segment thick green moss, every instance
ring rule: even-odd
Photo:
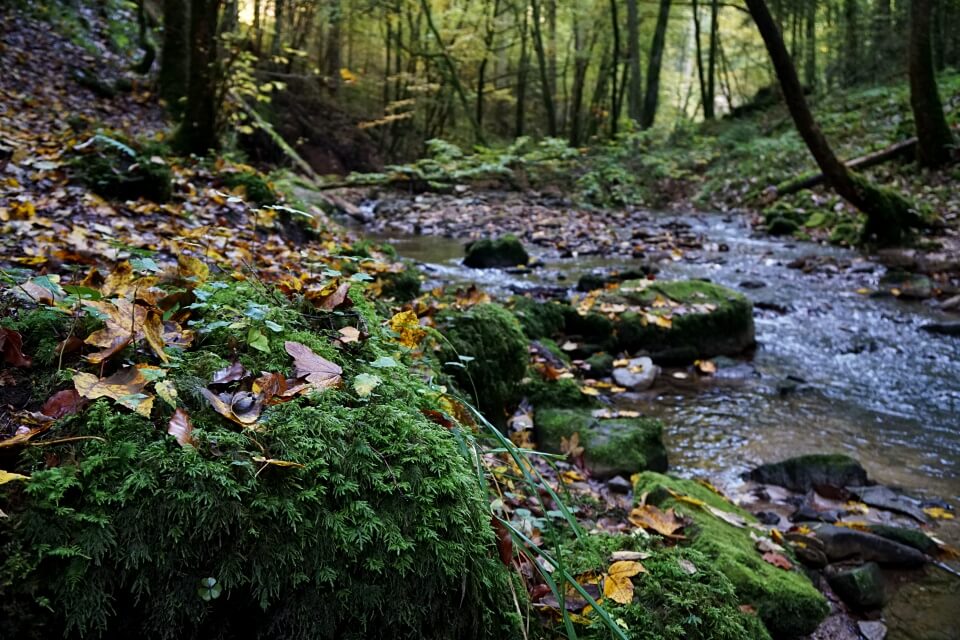
[[[483,492],[450,432],[424,418],[416,408],[421,401],[416,383],[383,384],[375,401],[352,406],[348,394],[332,391],[269,408],[256,434],[242,435],[221,417],[191,405],[196,446],[180,447],[150,420],[121,412],[104,400],[58,426],[56,436],[94,436],[101,438],[43,450],[61,456],[61,464],[48,467],[40,450],[29,451],[18,470],[34,474],[28,484],[2,486],[8,518],[0,521],[0,613],[49,607],[44,628],[35,636],[92,636],[162,638],[218,638],[515,637],[519,626],[509,601],[508,574],[497,558]],[[214,578],[223,592],[208,602],[197,595],[202,579]],[[294,462],[303,467],[263,466],[258,457]]]
[[[529,256],[519,239],[515,235],[508,234],[496,239],[483,238],[468,244],[463,264],[468,267],[475,268],[506,268],[525,265],[529,262]]]
[[[382,295],[392,298],[399,302],[404,303],[408,302],[419,296],[421,289],[421,275],[419,269],[412,265],[408,265],[405,269],[396,273],[386,273],[379,276],[382,283]]]
[[[889,245],[901,243],[913,231],[927,226],[927,222],[919,212],[919,207],[898,192],[888,188],[876,185],[859,174],[853,173],[850,176],[863,203],[863,210],[868,219],[862,229],[861,242],[875,242],[881,245]]]
[[[451,376],[464,394],[476,400],[479,408],[493,424],[504,424],[507,410],[520,399],[520,384],[527,371],[528,342],[514,316],[502,306],[495,304],[479,304],[461,313],[448,312],[439,319],[438,327],[447,339],[439,353],[444,372]]]
[[[641,562],[646,571],[632,578],[634,586],[634,598],[632,604],[620,605],[609,599],[604,601],[604,607],[614,619],[623,621],[629,638],[636,640],[769,640],[769,635],[757,616],[741,612],[734,588],[726,577],[715,569],[709,558],[694,549],[681,547],[666,548],[650,546],[639,538],[601,534],[581,537],[570,550],[568,561],[573,572],[577,573],[608,568],[610,554],[619,550],[643,551],[648,555]],[[583,638],[609,638],[609,633],[597,622]],[[681,562],[688,567],[692,565],[696,569],[693,574],[682,567]]]
[[[173,174],[163,157],[169,154],[169,149],[157,143],[145,143],[136,150],[127,145],[127,141],[114,142],[108,138],[96,139],[94,145],[72,159],[71,166],[74,178],[104,198],[123,201],[143,198],[161,203],[169,200],[172,194]]]
[[[265,178],[257,172],[249,171],[234,173],[228,173],[223,176],[224,184],[231,189],[242,187],[246,196],[247,201],[258,206],[267,206],[276,204],[277,200],[276,192]]]
[[[522,393],[535,408],[577,408],[598,406],[598,402],[593,398],[581,392],[578,384],[573,379],[560,379],[551,381],[545,380],[537,371],[531,371],[527,379],[522,386]]]
[[[564,306],[552,301],[540,302],[527,297],[519,296],[513,299],[513,310],[526,335],[531,339],[551,338],[559,333],[564,328]]]
[[[639,475],[634,489],[636,495],[648,494],[648,501],[663,508],[674,508],[694,521],[693,529],[686,534],[691,538],[690,545],[710,559],[711,564],[731,581],[742,604],[748,604],[754,607],[772,635],[790,637],[812,633],[829,610],[826,600],[798,569],[783,570],[764,561],[750,536],[750,528],[738,528],[700,509],[674,499],[666,490],[696,498],[722,510],[735,513],[752,523],[757,522],[752,516],[696,482],[649,472]]]
[[[586,315],[581,315],[572,307],[563,307],[564,319],[564,333],[572,337],[580,338],[586,342],[596,344],[602,347],[611,346],[613,342],[614,323],[604,315],[596,313],[590,313]]]
[[[584,460],[591,473],[599,477],[608,477],[616,475],[628,475],[645,470],[665,471],[668,465],[666,451],[662,441],[662,425],[659,421],[645,418],[601,420],[593,417],[590,410],[543,408],[535,412],[534,421],[538,444],[541,450],[560,453],[562,438],[569,438],[575,433],[579,433],[579,440],[585,451]]]
[[[631,282],[624,283],[622,297],[635,304],[650,305],[658,295],[687,307],[699,304],[713,305],[713,311],[695,312],[688,308],[681,313],[673,312],[671,328],[664,328],[652,323],[645,323],[640,315],[630,312],[621,315],[616,327],[619,348],[629,352],[647,352],[658,362],[667,364],[686,363],[698,358],[706,358],[722,355],[736,355],[755,344],[752,304],[741,294],[717,285],[702,281],[677,281],[673,282],[657,282],[631,293]]]

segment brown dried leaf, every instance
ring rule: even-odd
[[[295,375],[299,378],[305,378],[315,389],[322,389],[337,386],[341,380],[342,368],[334,363],[329,361],[314,353],[309,347],[297,342],[287,341],[284,346],[288,354],[294,359]]]
[[[80,411],[86,402],[76,390],[72,389],[58,391],[50,397],[41,408],[40,413],[54,419],[58,419],[65,416],[75,414]]]
[[[672,508],[664,511],[653,505],[646,504],[632,510],[628,518],[631,523],[638,527],[655,531],[666,537],[675,538],[683,538],[683,536],[676,533],[685,526],[684,522],[678,517]]]
[[[344,344],[359,342],[361,338],[361,334],[360,330],[351,326],[340,328],[339,332],[341,336],[339,339]]]
[[[91,400],[103,397],[107,397],[145,417],[149,417],[154,397],[143,393],[148,381],[139,368],[143,365],[139,365],[135,367],[126,367],[106,378],[101,379],[90,373],[78,373],[74,375],[73,381],[76,389],[80,395]]]
[[[143,333],[146,340],[156,355],[164,362],[169,362],[170,358],[164,351],[164,327],[162,317],[158,312],[152,310],[147,313],[143,326]]]
[[[0,356],[2,356],[2,361],[15,367],[27,368],[32,365],[31,359],[22,353],[22,337],[20,333],[10,329],[0,328]]]
[[[317,307],[324,310],[331,311],[340,307],[348,307],[352,305],[352,301],[348,297],[350,287],[350,283],[342,283],[331,292],[327,293],[325,289],[321,291],[319,296],[307,296]]]
[[[181,408],[177,408],[170,420],[168,425],[167,432],[175,438],[181,447],[194,444],[192,437],[193,424],[187,412]]]
[[[774,552],[767,552],[762,555],[763,560],[775,566],[785,570],[789,570],[793,568],[792,563],[782,554]]]
[[[250,374],[239,361],[232,363],[228,366],[214,373],[209,385],[221,385],[240,380]]]
[[[91,354],[87,358],[90,362],[100,363],[118,353],[133,341],[143,336],[143,326],[147,316],[147,311],[144,307],[137,305],[126,299],[119,299],[114,302],[100,301],[85,301],[83,305],[96,310],[104,319],[106,325],[104,329],[99,330],[88,336],[85,343],[100,347],[101,351]]]
[[[630,578],[642,572],[646,572],[645,568],[637,561],[617,561],[611,565],[604,579],[604,596],[609,598],[621,604],[628,604],[633,600],[634,586]]]

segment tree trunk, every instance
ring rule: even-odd
[[[912,204],[893,191],[879,189],[861,177],[848,171],[846,167],[834,154],[811,113],[794,66],[778,29],[768,9],[764,0],[745,0],[764,41],[782,88],[784,98],[798,131],[830,185],[837,193],[866,215],[868,220],[864,230],[863,240],[876,239],[881,245],[899,242],[908,228],[922,226],[923,222],[913,209]]]
[[[585,47],[583,30],[575,14],[573,26],[575,42],[574,61],[574,74],[572,90],[570,125],[570,134],[569,138],[571,146],[578,146],[581,142],[583,128],[582,109],[586,79],[593,44],[592,40],[589,47]]]
[[[643,82],[640,57],[639,32],[640,21],[637,0],[627,0],[627,41],[630,74],[629,72],[627,95],[627,114],[630,119],[638,123],[642,120],[642,92]]]
[[[341,28],[342,12],[340,0],[333,0],[329,5],[329,28],[326,45],[326,50],[324,55],[326,67],[326,73],[329,91],[333,96],[337,95],[340,86],[341,52]]]
[[[522,12],[523,17],[521,25],[520,43],[521,43],[517,77],[515,124],[514,131],[515,137],[520,137],[524,134],[525,124],[526,99],[527,81],[529,64],[528,60],[529,56],[528,51],[528,14],[526,10],[526,5],[522,5]]]
[[[620,46],[621,48],[618,14],[616,0],[610,0],[611,19],[612,25],[613,41],[612,45],[613,57],[611,69],[611,78],[612,82],[611,91],[610,114],[610,133],[611,139],[617,135],[619,115],[618,84],[618,74]]]
[[[717,48],[718,38],[718,22],[719,0],[711,0],[711,24],[708,55],[707,92],[706,98],[704,104],[704,116],[706,120],[711,120],[715,119],[716,71]]]
[[[641,129],[648,129],[653,126],[658,106],[660,83],[660,76],[667,29],[671,4],[671,0],[660,0],[658,16],[648,61],[647,80],[644,102],[642,112]]]
[[[817,8],[817,0],[806,0],[806,33],[805,40],[806,52],[804,68],[805,72],[805,84],[809,90],[815,90],[817,86],[817,70],[816,66],[817,54],[816,22]]]
[[[164,14],[164,29],[161,62],[159,73],[160,96],[167,104],[168,108],[176,117],[183,113],[182,99],[186,96],[188,84],[190,61],[189,17],[187,0],[164,0],[163,6]]]
[[[848,86],[855,84],[861,80],[860,55],[860,49],[861,45],[859,29],[859,13],[858,0],[844,0],[843,6],[844,12],[844,35],[845,39],[843,53],[844,83]]]
[[[694,28],[695,50],[696,63],[700,92],[701,104],[706,112],[707,92],[706,83],[704,73],[701,40],[701,30],[698,0],[692,0],[691,10],[693,14]]]
[[[555,138],[558,132],[555,106],[550,71],[543,41],[541,22],[540,0],[531,0],[534,48],[537,56],[541,82],[541,90],[547,122],[548,135]]]
[[[190,69],[186,105],[183,120],[177,133],[177,146],[184,152],[200,155],[218,147],[216,114],[217,108],[216,102],[217,76],[215,68],[217,57],[216,41],[219,0],[192,0],[190,15]]]
[[[918,140],[917,160],[921,166],[933,168],[947,163],[950,159],[952,136],[944,115],[938,91],[933,65],[931,42],[931,0],[911,0],[911,22],[909,42],[909,62],[910,100],[915,122]]]

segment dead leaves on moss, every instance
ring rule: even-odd
[[[77,393],[81,396],[90,400],[106,397],[131,410],[145,417],[149,418],[153,406],[154,396],[144,393],[154,374],[160,371],[157,367],[152,367],[145,364],[123,368],[112,375],[105,378],[99,378],[93,374],[83,372],[77,373],[72,377]]]

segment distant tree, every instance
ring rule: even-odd
[[[810,111],[794,65],[777,26],[764,0],[746,0],[746,3],[764,41],[780,83],[785,100],[800,135],[806,144],[829,184],[838,194],[866,215],[868,220],[864,230],[864,240],[877,240],[880,244],[891,244],[901,241],[907,229],[923,227],[923,221],[910,202],[895,192],[878,188],[863,177],[853,173],[836,157]]]
[[[650,128],[654,123],[658,105],[660,84],[659,83],[671,4],[671,0],[660,0],[658,16],[650,51],[648,62],[647,81],[642,111],[641,126],[644,130]]]
[[[182,121],[176,137],[176,145],[181,151],[200,155],[218,147],[217,124],[217,25],[220,0],[192,0],[190,14],[190,56],[189,75],[185,107]]]
[[[950,160],[953,142],[951,131],[946,121],[938,91],[934,69],[931,41],[931,0],[911,0],[911,19],[908,56],[909,62],[910,98],[918,139],[917,158],[920,165],[932,168],[941,166]]]

